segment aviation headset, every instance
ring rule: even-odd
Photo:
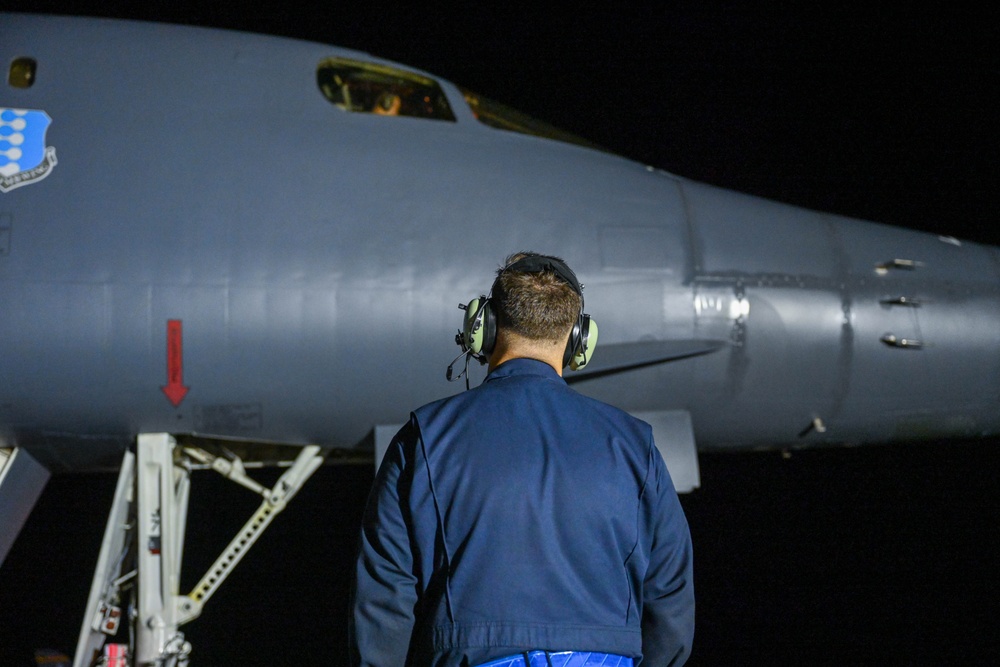
[[[497,326],[496,315],[492,304],[493,294],[497,289],[501,277],[508,272],[536,273],[550,271],[570,286],[580,298],[580,310],[568,340],[563,359],[563,366],[579,371],[586,366],[596,346],[598,333],[596,324],[588,314],[584,313],[583,288],[572,270],[558,258],[536,254],[528,254],[503,268],[491,287],[489,295],[473,299],[464,307],[466,312],[462,331],[456,338],[456,342],[469,354],[485,364],[485,356],[493,351],[496,341]]]
[[[401,105],[401,100],[400,96],[393,92],[389,91],[383,91],[376,100],[376,106],[386,113],[390,112],[395,104],[400,103]]]

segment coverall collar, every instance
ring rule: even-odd
[[[565,382],[564,378],[560,377],[558,373],[547,363],[535,359],[525,358],[515,358],[505,362],[493,370],[486,378],[487,382],[498,379],[515,376],[519,376],[532,375]]]

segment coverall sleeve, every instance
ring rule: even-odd
[[[654,447],[651,454],[653,467],[651,504],[653,532],[650,559],[643,590],[642,641],[643,658],[640,667],[663,667],[685,664],[690,654],[693,640],[695,621],[695,607],[693,577],[693,550],[688,524],[662,457]]]
[[[412,473],[414,444],[419,435],[412,420],[394,438],[379,469],[364,513],[349,627],[350,652],[352,664],[364,667],[401,667],[405,664],[414,626],[414,610],[417,599],[417,578],[414,573],[408,529],[408,495]]]

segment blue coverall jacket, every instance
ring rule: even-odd
[[[642,666],[684,664],[695,632],[691,542],[687,523],[649,425],[609,405],[577,394],[547,363],[517,358],[496,368],[479,388],[419,408],[394,439],[377,474],[364,516],[351,621],[351,648],[355,664],[394,667],[409,665],[473,665],[529,649],[595,651],[642,658]]]

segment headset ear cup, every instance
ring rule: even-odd
[[[491,352],[495,344],[496,332],[495,319],[488,299],[484,295],[470,301],[466,308],[463,326],[463,343],[465,348],[474,355]]]
[[[492,308],[491,300],[487,298],[483,304],[482,327],[482,353],[487,354],[491,354],[495,348],[497,332],[496,318],[495,313]]]
[[[482,317],[483,297],[470,300],[466,307],[463,324],[463,344],[466,349],[474,355],[480,353],[482,349]]]
[[[574,352],[573,357],[569,364],[570,369],[574,371],[581,370],[590,362],[597,344],[598,334],[598,328],[595,321],[593,321],[589,315],[584,314],[578,329],[574,326],[574,336],[579,329],[579,340]]]
[[[562,363],[564,368],[569,367],[577,354],[580,347],[582,318],[578,318],[571,329],[564,352]]]

